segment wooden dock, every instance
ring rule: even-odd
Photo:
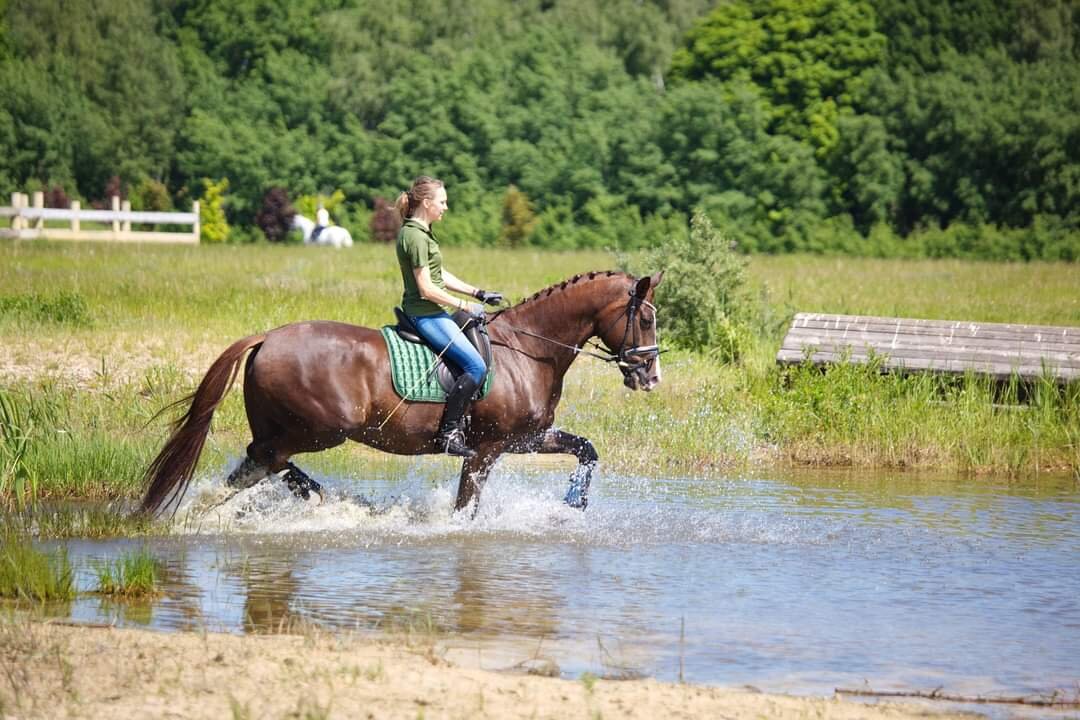
[[[847,360],[853,363],[865,363],[871,355],[880,358],[885,371],[957,374],[973,372],[990,376],[999,381],[1008,381],[1014,374],[1022,379],[1051,378],[1062,384],[1080,380],[1080,327],[1026,325],[808,313],[797,313],[776,357],[777,364],[798,365],[809,359],[814,365],[825,365]]]

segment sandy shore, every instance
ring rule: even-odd
[[[381,640],[313,632],[302,635],[240,636],[221,634],[166,633],[3,620],[0,624],[0,718],[335,718],[580,718],[584,720],[622,718],[905,718],[950,717],[913,704],[867,705],[839,698],[799,698],[748,691],[666,683],[650,680],[560,679],[515,672],[495,672],[456,666],[441,658],[433,642],[393,636]]]

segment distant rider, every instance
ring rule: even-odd
[[[315,242],[322,231],[329,226],[330,222],[329,214],[325,207],[320,205],[316,213],[316,221],[310,237],[310,242]]]

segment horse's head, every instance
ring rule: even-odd
[[[610,349],[624,377],[624,384],[631,389],[650,391],[660,382],[659,351],[657,338],[656,317],[657,309],[652,303],[655,287],[660,283],[663,272],[637,280],[627,294],[607,305],[597,316],[597,336]]]

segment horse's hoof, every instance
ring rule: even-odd
[[[310,484],[305,483],[294,486],[290,485],[290,489],[296,497],[305,501],[311,502],[313,498],[317,498],[316,504],[321,504],[323,500],[322,487],[317,483],[312,480]]]
[[[565,504],[573,508],[580,510],[585,510],[588,503],[588,497],[586,491],[578,485],[572,484],[568,490],[564,500]]]

